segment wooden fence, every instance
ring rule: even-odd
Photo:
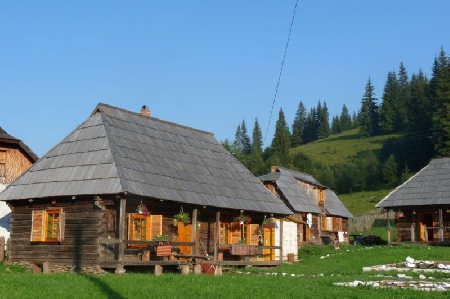
[[[356,232],[360,232],[369,231],[373,227],[387,226],[387,221],[388,219],[392,220],[395,219],[395,215],[394,211],[387,212],[386,210],[382,209],[375,209],[370,212],[360,215],[354,216],[354,218],[349,219],[349,231],[353,233]]]

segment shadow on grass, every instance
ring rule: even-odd
[[[75,272],[79,274],[82,277],[94,284],[99,290],[106,298],[122,299],[126,298],[113,289],[107,284],[99,279],[95,274],[85,274],[81,273],[82,269],[82,264],[83,252],[82,254],[83,238],[82,234],[83,230],[79,225],[76,229],[75,244],[75,254],[74,258]]]

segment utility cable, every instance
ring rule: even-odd
[[[272,116],[273,112],[273,110],[276,100],[279,86],[283,69],[290,40],[291,33],[293,25],[295,19],[296,11],[298,3],[298,0],[296,0],[296,1],[291,22],[290,26],[287,40],[281,65],[281,67],[279,73],[278,79],[274,96],[270,113],[269,119],[264,138],[263,143],[264,145],[267,135]]]

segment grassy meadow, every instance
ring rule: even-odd
[[[450,249],[443,247],[433,247],[414,245],[363,247],[348,245],[335,250],[333,246],[312,246],[304,246],[299,252],[299,260],[293,264],[285,264],[276,268],[234,268],[224,269],[224,274],[220,276],[190,274],[186,276],[176,273],[164,273],[161,277],[150,274],[127,273],[123,275],[110,274],[98,275],[66,274],[34,274],[21,272],[20,268],[0,264],[1,298],[141,298],[146,297],[167,298],[336,298],[448,298],[448,292],[430,292],[401,289],[362,287],[350,287],[334,286],[334,282],[397,280],[402,280],[393,272],[363,272],[362,267],[384,264],[404,262],[408,255],[418,260],[450,260]],[[426,275],[425,281],[443,281],[450,282],[450,274],[433,273]],[[420,273],[408,273],[413,279],[418,280]]]
[[[323,139],[319,140],[291,149],[291,153],[294,154],[300,151],[307,156],[313,161],[320,161],[327,165],[332,165],[346,162],[357,155],[362,152],[371,151],[377,152],[382,148],[383,142],[389,139],[398,137],[400,136],[395,134],[376,136],[365,138],[361,138],[357,128]]]

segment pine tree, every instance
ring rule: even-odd
[[[433,76],[431,80],[432,98],[434,106],[433,123],[433,129],[434,135],[433,137],[436,156],[441,157],[450,156],[450,62],[442,47],[439,57],[435,59],[433,70]]]
[[[380,119],[380,127],[383,133],[391,133],[399,129],[398,123],[401,122],[400,114],[398,112],[398,102],[400,99],[400,88],[395,72],[389,72],[388,75],[387,80],[385,84],[382,98],[382,102],[379,113]]]
[[[340,132],[348,131],[348,130],[352,129],[352,120],[350,116],[347,108],[345,104],[343,104],[343,105],[340,117],[339,119],[340,123]]]
[[[428,80],[421,70],[418,75],[414,74],[412,75],[410,85],[410,95],[407,100],[407,104],[408,108],[407,112],[406,125],[405,123],[406,134],[410,135],[420,133],[418,132],[427,133],[431,128],[431,107],[429,98],[427,94],[428,84]]]
[[[242,158],[243,147],[242,144],[242,133],[241,124],[239,124],[236,129],[235,135],[235,139],[232,145],[232,150],[233,148],[232,154],[239,160],[243,159]]]
[[[276,123],[275,133],[272,142],[273,154],[280,167],[281,166],[289,167],[291,163],[290,158],[290,151],[291,141],[290,135],[289,128],[286,122],[283,110],[280,107],[279,117]]]
[[[320,100],[317,108],[318,112],[318,116],[319,120],[318,125],[318,135],[319,139],[323,139],[329,137],[330,135],[329,114],[326,102],[324,102],[323,107],[320,104]]]
[[[341,133],[341,123],[340,119],[338,115],[337,115],[333,117],[332,122],[331,129],[331,133],[332,135],[336,135],[340,133]]]
[[[365,93],[363,98],[361,107],[360,130],[361,136],[366,137],[373,136],[377,135],[379,131],[378,118],[378,109],[375,97],[374,88],[369,77],[365,90]]]
[[[310,111],[307,116],[306,121],[306,122],[303,134],[303,138],[304,144],[317,140],[317,136],[316,117],[316,112],[315,108],[311,108]]]
[[[234,143],[234,146],[239,153],[239,156],[242,156],[249,155],[251,151],[251,145],[250,138],[248,135],[245,120],[243,120],[241,124],[239,124],[236,130]]]
[[[295,147],[299,146],[303,144],[303,135],[306,122],[307,115],[306,114],[306,109],[301,101],[300,101],[292,126],[291,147]]]
[[[394,124],[394,128],[393,128],[395,132],[399,132],[403,130],[406,123],[407,107],[406,103],[409,96],[409,81],[407,71],[402,61],[399,67],[398,80],[399,90],[399,94],[398,98],[394,103],[394,108],[396,112],[395,120]]]
[[[256,176],[261,175],[265,173],[265,166],[263,158],[263,152],[262,145],[263,147],[262,134],[261,129],[257,117],[255,120],[252,136],[252,148],[250,156],[248,158],[247,168]]]

